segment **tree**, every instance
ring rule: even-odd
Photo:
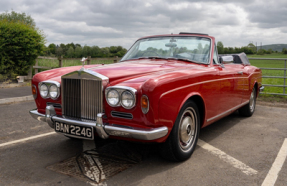
[[[11,13],[7,12],[0,14],[0,20],[4,20],[8,22],[19,22],[34,28],[35,27],[35,23],[33,19],[30,15],[26,15],[25,13],[18,13],[12,10]]]
[[[24,13],[17,13],[13,11],[10,13],[6,13],[0,14],[0,35],[1,33],[0,42],[0,74],[7,74],[11,79],[15,75],[26,75],[31,65],[35,64],[35,60],[39,55],[43,54],[45,41],[45,37],[43,33],[38,29],[35,26],[34,20],[29,16]]]
[[[71,45],[67,51],[67,57],[69,58],[73,58],[74,56],[74,49]]]
[[[64,52],[62,48],[61,47],[57,47],[59,48],[56,48],[56,56],[59,56],[57,57],[64,55]]]
[[[55,54],[56,54],[56,45],[54,43],[50,43],[52,44],[49,44],[48,48],[49,48],[50,53]]]
[[[77,46],[75,50],[75,57],[79,58],[83,57],[83,53],[82,55],[83,52],[82,47],[78,46]]]
[[[85,45],[83,48],[83,52],[82,50],[83,54],[82,52],[83,57],[91,56],[91,48],[89,46]]]
[[[224,54],[224,46],[222,42],[220,40],[219,42],[218,40],[217,45],[218,54]]]
[[[256,53],[257,50],[255,45],[253,43],[249,43],[247,46],[247,47],[252,49],[253,53]]]
[[[283,48],[282,51],[283,54],[287,54],[287,49],[285,48]]]

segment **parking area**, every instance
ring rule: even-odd
[[[243,118],[236,112],[225,118],[201,130],[199,142],[197,148],[190,159],[181,163],[174,163],[163,160],[159,155],[155,144],[141,144],[113,141],[98,141],[96,145],[98,149],[103,149],[115,153],[115,148],[123,151],[101,160],[101,166],[96,165],[103,179],[101,185],[229,185],[287,185],[287,162],[284,157],[287,150],[284,142],[287,137],[287,108],[257,105],[254,115],[249,118]],[[7,105],[0,105],[0,185],[98,185],[91,180],[78,174],[80,170],[75,163],[77,157],[82,158],[86,156],[81,152],[95,148],[90,142],[79,140],[72,140],[64,136],[57,134],[45,123],[39,122],[30,117],[27,111],[36,107],[34,102],[27,102]],[[114,167],[121,167],[116,170],[105,171],[105,167],[110,166],[110,162],[114,163]],[[91,155],[93,161],[97,162],[99,155]],[[94,172],[85,172],[86,175]]]

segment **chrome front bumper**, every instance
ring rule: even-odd
[[[30,111],[30,115],[35,119],[40,121],[47,122],[51,128],[54,128],[54,122],[60,122],[82,126],[89,127],[93,127],[99,136],[100,137],[104,139],[108,138],[110,136],[116,136],[121,137],[132,138],[142,140],[153,140],[158,139],[167,135],[168,131],[168,127],[162,127],[149,129],[135,128],[118,125],[103,123],[103,122],[102,118],[104,114],[102,113],[98,113],[97,116],[97,121],[95,122],[88,121],[90,122],[84,121],[74,120],[58,116],[57,116],[53,106],[47,106],[46,109],[46,114],[42,114],[37,111],[37,109],[32,110]],[[76,138],[78,137],[74,136],[72,136]]]

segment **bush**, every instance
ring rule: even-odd
[[[0,74],[7,74],[12,76],[12,74],[25,75],[28,73],[29,67],[35,63],[35,58],[43,52],[44,46],[45,38],[41,32],[34,27],[21,22],[16,22],[4,20],[0,20],[0,55],[1,59],[0,64]]]

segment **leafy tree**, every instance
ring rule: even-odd
[[[262,55],[266,54],[266,50],[263,49],[259,49],[257,52],[258,55]]]
[[[35,64],[35,59],[40,55],[44,55],[45,45],[45,37],[42,31],[36,28],[34,20],[29,16],[24,13],[16,13],[14,10],[10,13],[7,12],[0,14],[0,74],[5,74],[11,78],[15,75],[26,75],[31,65]]]
[[[59,56],[57,57],[64,55],[64,52],[62,48],[61,47],[57,47],[59,48],[56,48],[56,56]]]
[[[85,45],[83,48],[83,54],[82,52],[83,57],[91,56],[91,48],[89,46]]]
[[[7,74],[13,78],[11,75],[13,74],[26,75],[31,65],[35,64],[35,59],[41,54],[43,53],[44,49],[45,38],[39,31],[28,25],[24,24],[20,22],[11,22],[3,20],[0,23],[0,56],[1,60],[0,63],[0,74]]]
[[[223,54],[224,52],[224,46],[222,42],[220,40],[219,42],[218,40],[217,45],[218,54]]]
[[[74,56],[74,49],[71,45],[67,51],[67,57],[69,58],[73,58]]]
[[[51,43],[51,45],[50,43],[48,47],[51,54],[56,54],[56,45],[53,43]]]
[[[83,57],[83,51],[82,47],[78,46],[77,46],[75,50],[75,57],[79,58]]]
[[[92,58],[99,57],[100,57],[100,54],[101,50],[98,46],[94,46],[92,47],[91,48],[91,56]]]
[[[256,53],[256,49],[257,50],[255,45],[253,43],[249,43],[247,46],[247,47],[252,49],[253,53]]]
[[[285,48],[283,48],[282,51],[283,54],[287,54],[287,49]]]
[[[27,13],[18,13],[12,10],[11,13],[7,12],[0,14],[0,20],[4,20],[8,22],[19,22],[34,28],[35,27],[35,23],[32,17],[28,15],[25,14]]]

